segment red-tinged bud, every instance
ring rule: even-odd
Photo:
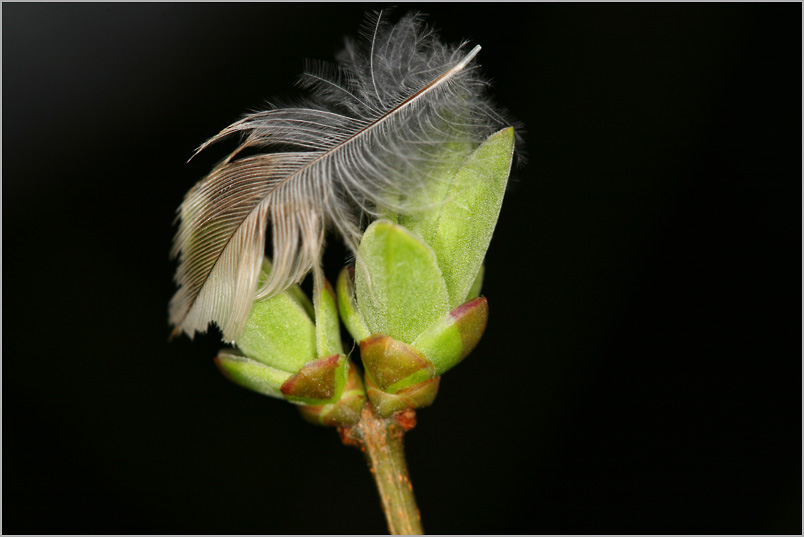
[[[433,403],[437,395],[440,377],[429,379],[409,386],[400,390],[394,394],[390,394],[380,389],[371,379],[370,375],[366,375],[366,389],[369,399],[375,410],[381,417],[387,417],[397,412],[429,406]]]
[[[394,393],[403,388],[434,377],[434,369],[432,363],[415,348],[388,336],[381,334],[375,334],[360,342],[361,358],[367,371],[379,388],[389,393]]]
[[[311,404],[320,404],[330,402],[338,391],[338,384],[344,385],[343,368],[346,360],[343,355],[335,354],[328,357],[307,362],[298,373],[292,376],[282,384],[280,390],[289,401]]]
[[[485,297],[479,297],[469,301],[454,309],[431,326],[414,341],[413,346],[433,363],[437,375],[441,375],[462,361],[476,346],[480,340],[486,328],[488,316],[488,304]]]
[[[478,297],[466,303],[451,311],[449,316],[453,318],[456,326],[458,327],[463,342],[462,351],[459,361],[466,357],[476,346],[480,340],[487,326],[488,314],[488,303],[486,297]]]
[[[316,424],[331,426],[348,426],[356,424],[360,419],[361,412],[366,400],[366,395],[359,374],[352,364],[347,362],[348,371],[346,384],[339,400],[331,404],[299,407],[301,414],[306,420]]]

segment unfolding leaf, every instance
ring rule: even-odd
[[[515,137],[513,128],[509,127],[489,137],[454,175],[446,202],[431,212],[399,217],[399,223],[424,239],[432,248],[435,253],[449,293],[449,306],[453,308],[464,302],[478,275],[491,239],[499,214],[513,156]]]
[[[287,379],[291,377],[290,373],[276,369],[246,357],[234,350],[227,349],[221,351],[215,360],[216,365],[223,374],[234,383],[246,388],[273,397],[284,398],[280,388]]]
[[[424,330],[448,311],[448,296],[446,287],[432,249],[421,240],[403,227],[384,220],[374,222],[366,231],[360,245],[355,285],[360,309],[371,333],[382,333],[409,344]],[[365,262],[365,272],[360,264]],[[371,280],[366,279],[366,271]]]

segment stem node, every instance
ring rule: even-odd
[[[405,432],[415,427],[416,419],[415,410],[409,409],[392,414],[389,418],[382,418],[376,414],[372,405],[367,402],[361,413],[361,419],[355,426],[338,428],[343,444],[359,447],[365,455],[376,484],[391,535],[423,535],[420,513],[416,504],[405,458],[403,440]]]

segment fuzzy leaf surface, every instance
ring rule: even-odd
[[[381,333],[401,341],[409,343],[448,311],[448,292],[432,249],[419,238],[404,228],[384,220],[373,222],[366,231],[360,245],[355,284],[359,307],[370,331],[374,334]],[[367,281],[361,262],[365,263],[371,282]]]
[[[449,305],[451,309],[465,302],[477,278],[498,218],[512,162],[515,139],[514,129],[509,127],[490,136],[449,180],[449,189],[444,189],[443,182],[435,184],[434,197],[442,196],[445,202],[432,210],[399,217],[399,223],[424,239],[432,248],[435,253],[449,293]]]

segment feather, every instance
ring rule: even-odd
[[[300,83],[312,95],[295,107],[274,108],[249,115],[229,126],[201,146],[196,153],[235,133],[243,137],[239,146],[187,194],[179,210],[180,222],[171,254],[179,260],[175,281],[179,287],[170,304],[170,320],[176,332],[204,332],[211,321],[219,326],[226,341],[234,341],[244,326],[254,301],[280,293],[313,271],[317,286],[323,279],[320,261],[326,228],[333,228],[356,254],[362,220],[384,210],[407,211],[406,196],[432,181],[432,169],[459,148],[473,146],[506,123],[483,93],[486,85],[472,62],[481,47],[446,46],[416,13],[405,15],[395,24],[386,23],[381,12],[366,20],[361,41],[349,42],[337,57],[338,65],[310,64]],[[273,269],[260,289],[256,289],[269,224],[271,228]],[[245,148],[256,154],[240,157]]]

